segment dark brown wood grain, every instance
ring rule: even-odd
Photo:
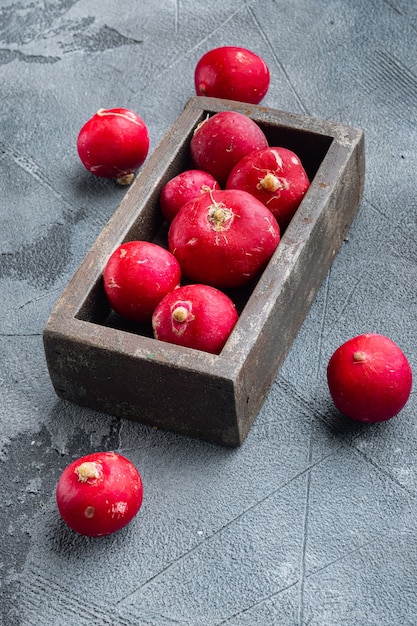
[[[51,380],[58,396],[75,403],[143,423],[228,446],[239,446],[246,436],[333,260],[359,206],[364,186],[364,138],[361,130],[335,123],[247,104],[195,96],[187,104],[182,114],[147,160],[112,217],[94,244],[54,308],[44,330],[44,347]],[[124,322],[110,311],[102,288],[102,273],[108,257],[119,244],[132,239],[145,239],[164,243],[166,230],[159,207],[159,194],[166,181],[190,165],[188,147],[194,129],[206,116],[223,110],[234,110],[248,115],[260,125],[271,145],[289,147],[299,155],[310,177],[311,185],[269,264],[256,284],[233,294],[240,313],[239,321],[220,355],[213,355],[156,341],[147,325],[137,326]]]

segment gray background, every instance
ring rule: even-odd
[[[0,0],[0,174],[1,196],[0,231],[0,373],[1,385],[0,428],[0,622],[6,626],[96,626],[240,625],[320,626],[417,624],[417,432],[415,392],[400,415],[385,424],[361,427],[341,417],[331,404],[325,376],[328,359],[338,345],[353,335],[370,331],[387,334],[402,347],[417,373],[416,329],[417,237],[416,208],[417,3],[413,0],[316,0],[264,1],[127,0],[121,4],[109,0]],[[231,451],[73,406],[56,398],[46,370],[41,334],[50,311],[89,248],[118,205],[126,190],[85,172],[74,148],[79,128],[100,107],[126,106],[141,114],[149,129],[152,151],[194,93],[193,72],[197,60],[210,48],[228,44],[249,47],[267,60],[273,78],[263,105],[362,127],[366,138],[367,173],[363,203],[243,447]],[[55,504],[55,484],[63,468],[76,457],[98,449],[114,449],[129,457],[141,472],[145,486],[144,506],[129,527],[107,539],[94,540],[75,535],[61,523]]]

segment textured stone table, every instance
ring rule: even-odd
[[[382,332],[398,342],[417,373],[417,216],[416,181],[417,109],[417,6],[414,0],[217,1],[212,2],[129,0],[120,5],[106,0],[6,1],[0,2],[0,175],[1,197],[0,228],[0,374],[2,397],[0,408],[0,623],[5,626],[171,626],[256,626],[415,626],[417,622],[417,406],[414,392],[401,414],[383,425],[358,426],[341,417],[331,404],[325,377],[328,359],[339,343],[360,332]],[[54,304],[127,190],[87,174],[78,160],[75,143],[79,128],[99,107],[125,106],[139,112],[149,127],[152,151],[194,93],[193,69],[200,56],[211,47],[243,45],[259,53],[271,67],[272,81],[264,105],[359,127],[365,130],[367,163],[365,191],[361,207],[244,445],[230,450],[97,413],[59,400],[52,389],[44,357],[41,334]],[[130,526],[107,539],[93,540],[76,535],[62,524],[55,505],[55,484],[63,468],[76,457],[101,449],[120,451],[137,465],[145,484],[144,506]]]

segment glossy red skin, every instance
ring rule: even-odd
[[[225,46],[210,50],[202,56],[195,68],[195,86],[197,95],[229,99],[236,101],[258,104],[267,93],[270,82],[270,73],[267,65],[262,58],[251,51],[244,48],[233,46]]]
[[[195,283],[204,283],[220,288],[237,287],[246,284],[254,278],[265,268],[280,240],[279,226],[271,212],[248,192],[231,190],[219,190],[195,199],[184,205],[171,224],[168,233],[168,242],[169,248],[179,262],[183,274]],[[221,227],[213,223],[213,213],[217,207],[225,211],[229,217]]]
[[[104,290],[108,301],[112,309],[121,316],[131,321],[138,322],[149,322],[156,306],[165,295],[180,284],[181,278],[181,270],[178,262],[170,252],[161,246],[148,241],[132,241],[121,245],[114,251],[108,260],[103,273]]]
[[[412,370],[406,357],[400,348],[390,339],[382,335],[373,333],[360,335],[349,340],[340,346],[332,356],[328,363],[327,374],[328,383],[331,396],[337,408],[344,414],[351,419],[363,422],[379,422],[389,420],[400,412],[408,400],[412,385]]]
[[[152,322],[155,339],[215,354],[220,353],[238,319],[238,314],[232,301],[228,296],[219,290],[207,285],[196,284],[183,286],[167,295],[156,308],[153,315]],[[179,310],[177,307],[181,307],[180,311],[184,313],[184,319],[179,320],[175,319],[175,312]]]
[[[59,512],[65,523],[73,530],[82,535],[93,537],[105,536],[114,533],[125,526],[133,519],[140,509],[143,498],[143,485],[141,477],[135,466],[126,458],[113,452],[100,452],[87,455],[76,460],[66,467],[59,478],[56,490],[56,499]],[[92,477],[81,480],[77,469],[86,462],[92,464],[97,469],[97,477]]]
[[[164,186],[160,195],[160,207],[164,217],[169,222],[171,222],[182,206],[196,197],[211,190],[220,189],[219,185],[212,175],[205,171],[192,169],[184,171],[168,181]]]
[[[147,128],[143,120],[134,112],[124,108],[106,109],[99,109],[91,119],[86,122],[80,131],[77,140],[77,148],[80,159],[88,171],[99,177],[121,179],[126,176],[133,173],[142,165],[146,158],[149,150],[149,137]]]
[[[251,153],[238,162],[229,174],[226,184],[226,189],[241,189],[251,193],[271,210],[280,225],[281,233],[285,230],[294,215],[310,185],[309,179],[299,158],[293,151],[282,147],[268,147],[268,148]],[[267,185],[272,182],[272,188]]]
[[[195,130],[190,143],[190,151],[192,159],[196,167],[210,173],[218,182],[220,186],[224,185],[230,172],[237,162],[252,151],[268,147],[268,141],[260,126],[249,117],[240,113],[232,111],[223,111],[213,115],[201,123]]]

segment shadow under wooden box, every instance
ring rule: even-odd
[[[254,105],[212,98],[193,97],[142,167],[117,209],[99,236],[53,309],[43,333],[45,354],[52,383],[58,396],[79,405],[192,437],[231,447],[241,445],[249,431],[357,211],[363,191],[365,165],[363,132],[353,127]],[[190,166],[189,143],[195,128],[208,116],[224,110],[239,111],[257,122],[266,135],[270,146],[282,146],[293,150],[300,158],[308,174],[311,185],[266,268],[256,282],[231,294],[239,310],[239,319],[222,352],[215,355],[154,340],[150,326],[126,323],[111,311],[105,297],[102,280],[103,269],[113,250],[122,243],[139,238],[164,244],[167,230],[159,206],[159,196],[164,183]]]

